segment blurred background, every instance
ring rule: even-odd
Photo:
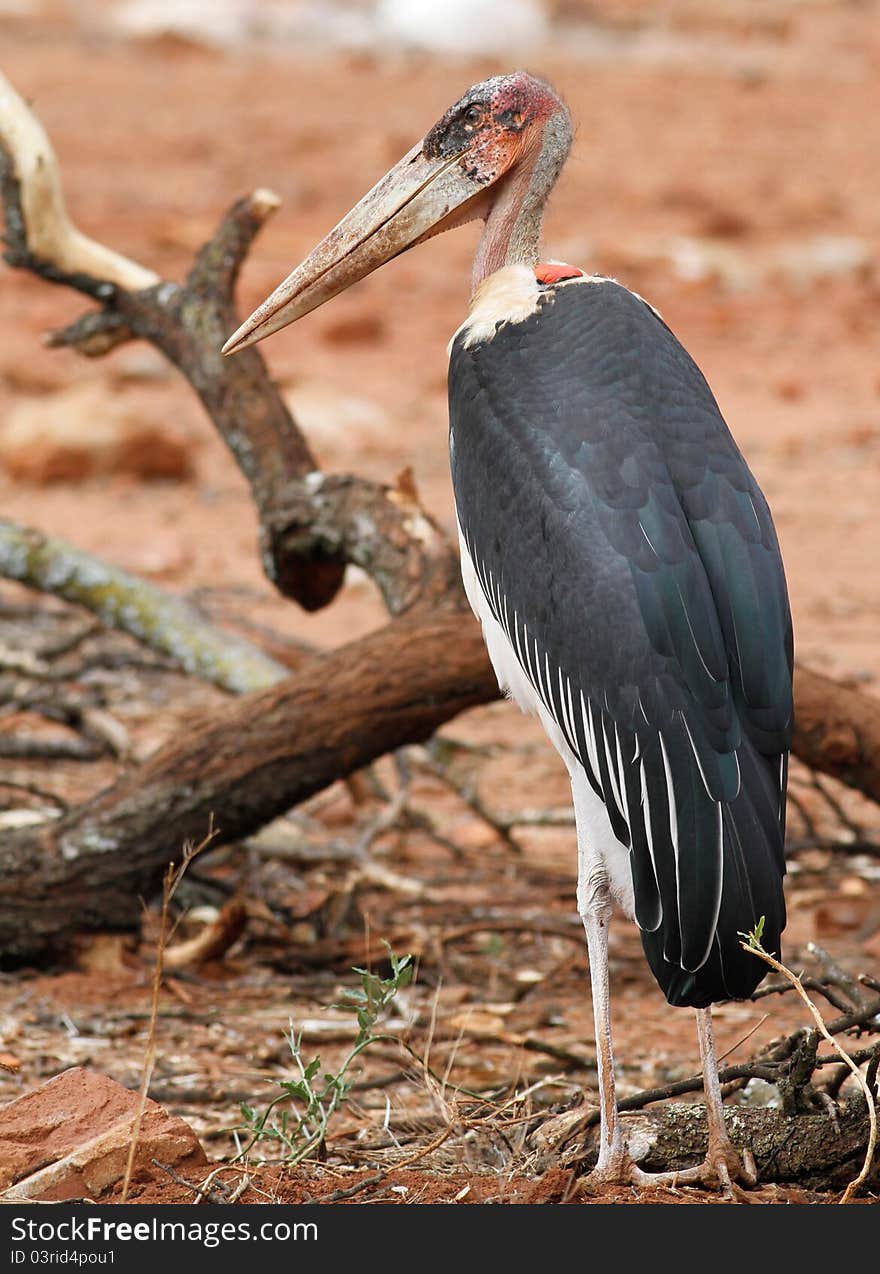
[[[880,675],[880,275],[880,4],[875,0],[219,0],[0,0],[0,66],[41,117],[59,156],[71,216],[84,231],[171,279],[180,279],[230,202],[257,187],[273,188],[284,201],[253,246],[239,285],[240,313],[245,316],[472,82],[520,65],[552,81],[571,106],[577,139],[545,218],[545,254],[618,279],[654,304],[696,359],[770,502],[787,564],[799,659],[875,695]],[[311,617],[276,595],[260,570],[256,517],[245,482],[186,385],[151,347],[131,343],[96,361],[45,348],[40,338],[86,308],[75,294],[0,265],[0,502],[4,515],[55,534],[200,603],[213,619],[281,650],[285,642],[335,646],[386,621],[373,585],[352,570],[343,596]],[[261,348],[325,470],[352,470],[387,482],[409,465],[424,503],[450,531],[454,525],[446,446],[446,343],[466,313],[476,227],[465,228],[406,255]],[[426,779],[426,799],[451,839],[477,862],[447,893],[451,916],[503,880],[511,908],[548,896],[547,907],[573,911],[572,830],[551,823],[519,829],[518,885],[498,829]],[[820,846],[793,868],[791,943],[832,939],[855,959],[880,955],[877,931],[866,924],[877,858],[839,860]],[[511,745],[486,755],[475,779],[508,805],[567,808],[566,781],[537,728],[500,703],[453,724],[475,746]],[[410,905],[366,886],[332,919],[333,872],[294,879],[289,865],[264,861],[254,877],[264,898],[285,900],[299,944],[336,935],[389,934]],[[634,1083],[648,1083],[664,1056],[696,1051],[688,1023],[667,1013],[643,970],[636,934],[622,932],[613,951],[638,1010],[620,1045]],[[143,757],[180,731],[209,691],[183,679],[105,680],[105,705],[125,726],[129,759]],[[556,1039],[572,1050],[591,1033],[580,953],[547,937],[521,949],[535,978],[556,969]],[[10,1090],[85,1054],[54,1009],[13,1046],[32,1055],[28,1076],[0,1080]],[[126,760],[104,755],[90,764],[16,769],[14,776],[75,802],[111,780]],[[496,999],[512,999],[506,948],[490,944],[444,973],[466,1002],[491,984]],[[309,811],[308,835],[352,839],[365,816],[340,789]],[[115,949],[93,995],[113,985],[129,998],[146,993],[148,972]],[[413,828],[402,841],[373,837],[401,870],[439,870]],[[209,1050],[162,1062],[166,1096],[189,1067],[203,1073],[216,1037],[190,1029],[185,1047]],[[233,1059],[285,1023],[289,977],[273,1011],[228,1049]],[[190,1119],[209,1143],[231,1119],[220,1097],[209,1110],[194,1099]],[[37,990],[69,1014],[93,994],[88,985],[44,983]],[[18,632],[34,599],[0,580],[0,599]],[[241,965],[216,974],[216,998],[248,980],[252,999],[261,975]],[[731,1005],[720,1029],[727,1042],[758,1018],[756,1009]],[[140,1054],[133,1044],[106,1063],[123,1083],[135,1081]],[[0,731],[37,728],[27,718],[6,713]],[[216,861],[233,879],[244,861],[219,855]],[[248,931],[253,944],[275,933],[269,921]],[[504,1049],[478,1064],[503,1071]],[[810,810],[809,775],[796,788]]]
[[[1,0],[3,69],[40,114],[59,153],[72,217],[89,233],[171,278],[180,277],[229,201],[259,185],[276,189],[284,202],[251,253],[241,284],[241,313],[248,311],[471,82],[520,64],[550,79],[569,101],[577,128],[576,145],[550,206],[545,229],[546,254],[616,276],[654,302],[701,365],[772,504],[785,551],[802,658],[832,672],[863,677],[876,671],[876,471],[880,406],[877,154],[880,95],[880,8],[870,0],[547,0],[215,0]],[[8,512],[56,531],[75,529],[82,547],[98,549],[112,532],[112,553],[133,569],[193,585],[240,578],[275,602],[254,554],[254,525],[243,483],[186,390],[152,350],[133,345],[95,363],[40,348],[40,333],[80,311],[76,297],[4,270],[0,292],[0,495]],[[424,499],[448,525],[451,513],[445,442],[445,345],[466,310],[475,226],[407,255],[264,349],[327,468],[350,466],[383,478],[411,463]],[[67,472],[44,453],[51,430],[88,430],[98,404],[131,422],[162,426],[168,442],[146,487],[137,473]],[[307,619],[282,606],[285,622],[324,640],[336,627],[335,613]],[[379,621],[369,596],[345,624]]]
[[[251,254],[241,285],[241,313],[248,311],[472,81],[520,65],[550,78],[570,103],[577,129],[576,145],[551,203],[545,229],[546,254],[615,276],[654,302],[703,368],[773,507],[787,558],[801,657],[834,673],[865,677],[876,671],[876,473],[880,403],[876,125],[880,103],[880,8],[871,0],[547,0],[215,0],[1,0],[3,70],[35,106],[57,147],[73,217],[87,232],[171,278],[180,277],[229,201],[259,185],[274,188],[284,201]],[[0,292],[0,495],[8,512],[59,532],[75,526],[82,547],[100,549],[112,528],[112,553],[132,569],[189,585],[244,580],[276,605],[253,552],[254,524],[243,482],[186,391],[153,351],[134,345],[94,363],[41,349],[40,333],[79,312],[75,296],[5,271]],[[264,349],[326,468],[350,466],[382,478],[411,463],[427,505],[448,524],[451,513],[445,442],[445,344],[465,313],[475,226],[401,259]],[[162,428],[168,445],[141,462],[155,473],[107,472],[95,456],[77,474],[46,452],[53,430],[89,432],[98,404],[132,424]],[[301,616],[282,606],[284,623],[332,638],[338,615]],[[345,624],[379,621],[368,594]]]

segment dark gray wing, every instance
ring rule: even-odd
[[[485,593],[527,673],[606,805],[616,835],[630,850],[638,921],[650,965],[671,1002],[697,1005],[750,994],[765,968],[740,950],[738,934],[765,917],[764,944],[777,951],[785,918],[782,888],[786,763],[792,720],[792,637],[785,579],[770,512],[698,368],[662,321],[640,298],[610,280],[548,287],[533,317],[499,325],[493,337],[466,350],[462,335],[455,340],[449,368],[452,477],[460,525]]]

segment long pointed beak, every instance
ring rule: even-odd
[[[410,247],[483,188],[465,175],[458,155],[443,159],[426,157],[421,141],[370,190],[297,268],[275,290],[225,343],[222,353],[227,355],[242,350],[307,314]]]

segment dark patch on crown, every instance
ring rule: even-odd
[[[490,124],[512,133],[520,133],[538,113],[551,113],[554,106],[562,106],[550,85],[523,72],[515,72],[511,74],[496,76],[472,86],[441,118],[427,133],[423,147],[424,154],[431,158],[449,158],[468,149],[482,130]],[[486,116],[484,123],[468,124],[464,117],[471,106],[478,106]]]
[[[468,149],[480,127],[467,124],[464,117],[467,110],[472,106],[477,106],[488,113],[488,104],[482,93],[470,91],[443,115],[427,134],[423,146],[423,151],[426,156],[433,158],[448,158],[461,153]]]
[[[520,132],[526,125],[528,120],[525,114],[517,108],[507,108],[495,113],[494,118],[495,123],[509,132],[516,133]]]

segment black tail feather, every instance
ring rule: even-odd
[[[781,959],[781,937],[785,924],[783,831],[779,816],[778,757],[771,763],[748,745],[739,750],[743,781],[737,799],[722,806],[723,832],[723,885],[715,938],[704,963],[691,972],[664,957],[678,946],[679,913],[666,907],[662,924],[654,931],[640,934],[648,962],[670,1004],[700,1008],[721,1000],[749,998],[767,972],[766,963],[741,947],[742,935],[754,930],[763,917],[762,943],[767,951]]]

